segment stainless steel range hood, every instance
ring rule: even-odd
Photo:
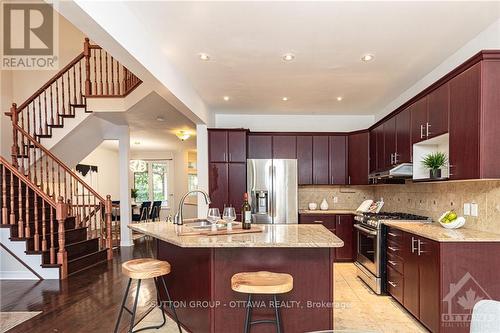
[[[381,170],[369,174],[369,184],[386,183],[401,183],[401,184],[405,183],[405,179],[413,177],[413,167],[412,163],[404,163],[389,167],[389,169]]]

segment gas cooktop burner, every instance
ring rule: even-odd
[[[363,213],[359,215],[355,216],[355,220],[359,223],[366,226],[376,229],[380,229],[380,221],[385,220],[410,221],[415,221],[430,222],[433,220],[428,217],[405,213],[397,212],[381,212],[377,213]]]

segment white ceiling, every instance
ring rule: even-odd
[[[156,93],[152,92],[125,112],[110,112],[94,113],[99,117],[117,125],[129,125],[130,133],[130,143],[131,151],[175,151],[196,148],[196,131],[194,123],[182,114]],[[182,130],[189,132],[192,136],[186,141],[181,142],[175,134]],[[117,143],[111,143],[108,148],[113,147]],[[160,117],[162,121],[156,119]]]
[[[125,3],[148,32],[151,38],[161,44],[163,54],[154,56],[167,58],[187,79],[211,110],[217,113],[306,114],[375,114],[436,66],[484,29],[500,16],[500,2],[172,2],[136,1]],[[374,53],[376,58],[372,63],[362,63],[359,58],[366,53]],[[281,56],[287,52],[296,53],[296,59],[289,63],[282,62]],[[197,56],[202,51],[212,56],[210,61],[202,63]],[[227,103],[222,99],[225,94],[231,98]],[[343,101],[337,102],[336,96],[343,96]],[[290,99],[284,102],[280,99],[285,95]]]

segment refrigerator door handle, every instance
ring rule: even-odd
[[[277,202],[276,195],[276,187],[275,189],[276,183],[276,167],[273,162],[272,169],[272,216],[272,221],[273,225],[276,221],[275,222],[276,214],[276,208],[275,206]]]

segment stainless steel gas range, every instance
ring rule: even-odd
[[[381,221],[419,222],[432,222],[431,218],[411,214],[401,213],[393,213],[381,212],[379,213],[360,213],[355,216],[355,226],[357,233],[357,251],[356,258],[357,274],[375,293],[380,294],[385,293],[386,265],[386,229]]]

